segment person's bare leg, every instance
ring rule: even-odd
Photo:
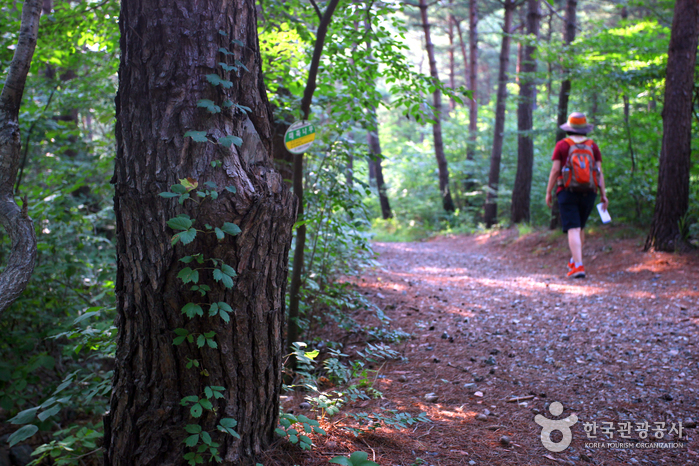
[[[569,246],[573,259],[576,264],[582,264],[582,237],[581,228],[573,228],[568,230],[568,240]]]

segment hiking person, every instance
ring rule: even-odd
[[[601,154],[598,146],[586,136],[593,130],[593,125],[588,124],[584,113],[576,112],[570,114],[566,123],[559,126],[568,135],[556,144],[552,158],[553,163],[548,182],[546,194],[546,204],[550,209],[552,205],[552,189],[557,181],[556,195],[558,200],[563,233],[567,233],[569,248],[572,256],[568,263],[567,278],[585,278],[586,274],[583,263],[582,250],[585,224],[594,207],[598,188],[600,192],[603,210],[607,211],[608,203],[604,179],[601,168]]]

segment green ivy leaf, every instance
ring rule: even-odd
[[[188,447],[193,447],[197,445],[198,444],[200,435],[199,434],[195,434],[186,438],[185,443]]]
[[[245,70],[249,72],[249,70],[241,61],[237,60],[235,60],[235,64],[239,67],[244,69]]]
[[[231,42],[232,43],[238,45],[242,47],[245,47],[245,44],[241,41],[236,39],[232,39]]]
[[[200,425],[196,424],[187,424],[185,428],[186,432],[192,434],[197,434],[202,432],[202,428]]]
[[[237,104],[235,104],[235,107],[242,111],[242,112],[246,113],[246,114],[251,112],[251,108]]]
[[[199,403],[195,403],[190,409],[190,413],[194,418],[198,418],[202,415],[203,411],[202,407]]]
[[[190,282],[194,283],[198,283],[199,277],[199,272],[188,267],[187,267],[178,272],[177,278],[181,279],[185,284]]]
[[[214,303],[210,305],[209,312],[209,316],[213,316],[217,315],[219,311],[219,307],[217,303]]]
[[[206,343],[206,338],[203,336],[205,335],[199,335],[197,339],[197,345],[199,348],[203,347]]]
[[[225,234],[220,228],[216,227],[215,229],[215,233],[218,239],[220,240],[224,239],[225,235]]]
[[[163,192],[158,195],[164,198],[172,198],[180,196],[178,195],[180,194],[169,192]]]
[[[228,304],[224,302],[219,302],[217,303],[219,308],[229,313],[233,313],[234,312],[231,306]]]
[[[230,265],[223,264],[221,269],[223,273],[231,277],[236,277],[237,275],[236,270],[229,266]]]
[[[232,193],[236,193],[237,191],[236,187],[232,186],[227,186],[229,187],[224,188],[228,191]]]
[[[231,135],[227,135],[229,136],[225,136],[218,139],[218,143],[226,147],[231,147],[232,143],[239,147],[242,145],[243,140],[241,138]]]
[[[226,55],[235,55],[224,47],[221,47],[217,50],[220,52],[225,54]]]
[[[196,315],[203,316],[203,311],[202,307],[198,304],[192,303],[187,303],[182,309],[181,313],[185,314],[190,318],[194,318]]]
[[[193,228],[190,229],[184,232],[179,233],[178,235],[183,244],[186,245],[190,243],[195,239],[197,231]]]
[[[193,222],[188,216],[183,214],[177,217],[173,218],[167,221],[167,225],[174,230],[188,230],[193,224]]]
[[[209,433],[207,432],[203,432],[201,435],[202,440],[204,444],[211,446],[212,442],[212,439]]]
[[[212,113],[213,114],[219,113],[221,112],[221,108],[212,101],[208,99],[200,99],[197,103],[197,107],[204,108],[206,108],[208,112]]]
[[[233,281],[231,277],[227,275],[224,274],[222,277],[221,282],[225,288],[230,289],[234,288],[233,287]]]
[[[208,142],[208,138],[206,136],[207,132],[205,131],[187,131],[184,135],[184,137],[191,137],[193,141],[198,142]]]
[[[241,233],[241,230],[239,226],[233,223],[227,222],[226,221],[221,228],[224,232],[230,234],[230,235],[235,236]]]
[[[213,405],[209,400],[205,399],[201,399],[199,402],[199,403],[203,408],[207,410],[211,410],[213,409]]]
[[[199,398],[195,395],[192,395],[182,398],[180,402],[181,406],[186,406],[188,403],[197,402]]]
[[[183,194],[187,192],[187,191],[186,187],[181,184],[176,184],[171,186],[171,191],[178,194]]]

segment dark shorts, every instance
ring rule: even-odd
[[[584,228],[588,218],[595,206],[596,192],[574,192],[563,190],[557,194],[561,219],[562,230],[565,234],[569,229],[580,228]]]

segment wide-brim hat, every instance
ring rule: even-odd
[[[592,131],[594,127],[592,124],[588,124],[585,114],[580,112],[575,112],[570,114],[567,122],[560,126],[561,129],[568,132],[573,132],[582,134],[586,134]]]

